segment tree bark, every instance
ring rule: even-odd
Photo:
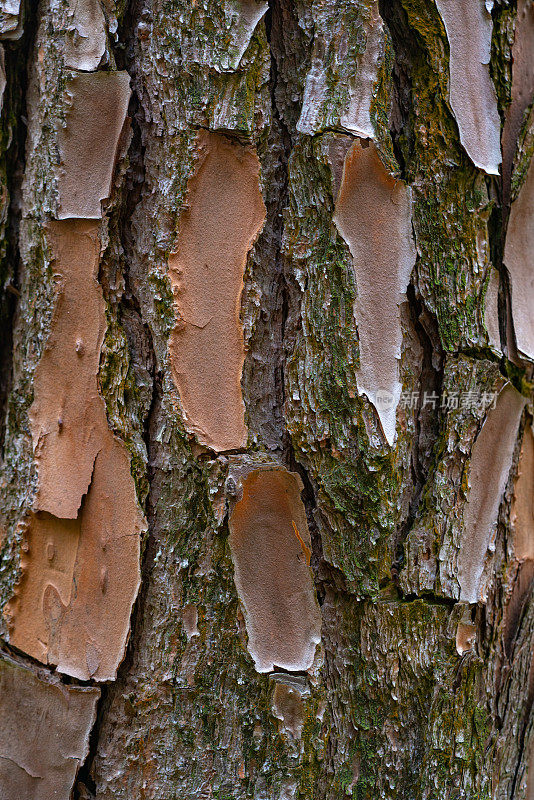
[[[0,2],[1,182],[0,514],[0,796],[6,800],[172,800],[340,800],[344,797],[396,800],[534,800],[534,760],[534,467],[533,98],[534,6],[531,0],[268,0],[42,0],[38,3]]]

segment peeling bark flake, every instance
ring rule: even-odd
[[[236,34],[232,38],[231,44],[228,49],[228,56],[229,60],[228,67],[233,70],[237,69],[246,51],[257,26],[268,10],[268,3],[260,0],[236,0],[235,4],[237,17]]]
[[[445,27],[450,48],[450,103],[458,125],[461,143],[475,165],[489,174],[498,174],[501,161],[500,138],[500,121],[495,90],[489,71],[492,33],[492,19],[484,0],[436,0],[437,7]]]
[[[514,495],[511,510],[511,516],[513,535],[514,557],[519,560],[534,560],[534,436],[531,425],[527,424],[525,428],[520,456],[517,476],[514,489]]]
[[[370,114],[374,88],[377,81],[380,63],[383,56],[385,39],[383,22],[378,9],[378,2],[373,2],[369,10],[369,17],[361,23],[366,35],[365,47],[352,74],[344,79],[344,83],[337,87],[336,96],[346,92],[347,102],[338,119],[334,120],[332,107],[333,93],[332,87],[333,74],[339,79],[338,69],[332,68],[332,75],[328,74],[325,64],[325,55],[332,47],[334,41],[341,54],[348,44],[344,40],[347,34],[342,18],[333,23],[332,18],[328,19],[328,30],[322,29],[321,24],[326,8],[317,11],[315,39],[311,65],[306,77],[301,112],[296,127],[300,133],[314,135],[326,126],[332,126],[338,123],[344,130],[366,138],[374,138],[375,133]]]
[[[460,587],[460,600],[475,603],[483,599],[481,580],[487,554],[498,515],[500,505],[509,474],[521,415],[526,401],[510,384],[506,384],[499,393],[495,407],[490,409],[472,448],[469,476],[469,490],[464,517],[463,532],[458,555],[458,579]]]
[[[59,206],[58,219],[78,218],[99,219],[102,215],[101,201],[109,197],[119,137],[124,125],[130,97],[130,78],[127,72],[101,72],[81,73],[70,77],[65,91],[70,102],[65,127],[60,130],[59,147],[61,164],[58,181]]]
[[[505,121],[502,138],[503,156],[503,204],[507,205],[509,198],[510,183],[513,161],[525,112],[534,99],[534,0],[518,0],[514,43],[512,49],[512,79],[511,102],[506,112]]]
[[[59,671],[81,680],[113,680],[124,654],[129,631],[131,609],[140,585],[140,536],[146,525],[137,504],[127,451],[109,432],[109,439],[96,460],[93,480],[78,520],[62,520],[48,514],[38,513],[30,518],[26,537],[28,548],[22,559],[22,577],[7,610],[10,630],[9,643],[42,662],[56,665]]]
[[[99,0],[69,0],[69,7],[71,22],[67,35],[67,41],[65,51],[65,60],[66,66],[83,71],[92,71],[97,69],[106,50],[106,28],[104,14]]]
[[[272,710],[275,717],[282,722],[281,727],[283,731],[290,734],[294,739],[300,739],[303,730],[305,709],[301,694],[298,689],[283,683],[276,682],[272,700]]]
[[[4,39],[17,39],[21,36],[22,32],[20,24],[20,0],[0,0],[0,37]]]
[[[52,677],[41,679],[32,671],[3,656],[0,659],[0,705],[2,709],[2,721],[0,725],[0,797],[5,800],[69,800],[78,769],[88,753],[90,732],[96,717],[96,704],[101,691],[92,687],[65,686]]]
[[[276,667],[291,671],[309,670],[314,660],[316,647],[321,640],[321,621],[310,570],[301,542],[294,532],[293,522],[299,532],[300,539],[309,547],[310,539],[304,507],[300,495],[302,487],[299,477],[282,469],[258,469],[249,473],[243,481],[243,494],[231,513],[229,542],[234,566],[237,591],[244,608],[249,650],[258,672],[270,672]]]
[[[173,378],[179,393],[187,428],[198,437],[199,442],[218,452],[245,447],[247,438],[241,384],[244,355],[243,331],[240,319],[240,302],[247,256],[265,220],[265,208],[259,188],[259,163],[256,155],[239,145],[233,144],[220,135],[210,133],[199,136],[201,163],[188,185],[188,207],[182,215],[176,251],[170,256],[168,268],[174,296],[177,323],[170,337],[169,350]]]
[[[411,193],[407,186],[387,173],[373,143],[366,146],[357,141],[349,151],[345,159],[342,182],[335,207],[334,221],[339,232],[349,247],[352,256],[357,288],[355,311],[360,350],[360,366],[357,375],[359,393],[366,395],[377,410],[386,439],[391,446],[394,442],[396,425],[396,410],[400,399],[402,386],[399,380],[399,361],[401,353],[402,335],[400,320],[400,305],[403,301],[416,258],[411,225]]]
[[[73,585],[73,577],[80,536],[80,520],[58,519],[46,513],[40,513],[30,519],[26,533],[27,552],[22,554],[21,563],[22,575],[20,584],[15,588],[15,595],[7,606],[6,612],[12,628],[10,643],[43,663],[48,663],[49,640],[54,638],[64,610],[70,605]]]
[[[105,325],[104,302],[97,275],[100,248],[96,223],[79,219],[49,223],[47,237],[59,286],[59,293],[47,345],[36,370],[30,417],[38,476],[38,489],[28,530],[28,551],[22,558],[22,577],[7,610],[10,621],[10,642],[38,660],[57,665],[60,671],[81,679],[113,680],[127,642],[131,610],[140,582],[140,535],[146,526],[137,502],[128,451],[109,429],[105,405],[98,388],[98,370]]]
[[[378,6],[376,2],[371,9],[372,15],[367,34],[366,46],[357,69],[356,75],[349,81],[349,99],[348,106],[340,121],[343,129],[362,137],[372,139],[375,135],[370,113],[374,87],[378,78],[378,70],[384,47],[384,27],[382,19],[378,12]]]
[[[101,288],[97,280],[100,250],[97,223],[77,220],[48,223],[47,237],[58,286],[58,297],[47,344],[36,369],[34,383],[34,400],[29,412],[38,476],[38,491],[33,507],[61,518],[76,519],[82,498],[89,486],[96,456],[102,444],[103,427],[108,428],[102,399],[99,394],[97,379],[101,347],[105,330],[105,306]]]
[[[505,243],[504,262],[510,274],[511,284],[511,308],[517,347],[520,355],[534,361],[534,315],[532,310],[534,305],[534,226],[532,222],[534,218],[534,158],[529,165],[526,179],[515,201],[512,203]]]

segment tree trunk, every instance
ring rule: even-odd
[[[42,0],[38,2],[0,1],[1,75],[1,346],[0,789],[1,800],[172,800],[343,800],[534,799],[534,761],[534,443],[532,415],[534,347],[533,100],[534,5],[526,0],[327,0]]]

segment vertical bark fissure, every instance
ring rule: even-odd
[[[395,156],[399,164],[402,176],[405,177],[407,163],[413,144],[410,122],[411,110],[410,97],[412,90],[410,55],[410,46],[417,47],[406,20],[406,15],[400,3],[389,0],[379,0],[379,8],[380,14],[386,25],[392,40],[394,54],[392,69],[392,96],[390,114],[390,132]]]
[[[264,196],[267,212],[263,229],[254,248],[254,272],[262,287],[261,308],[257,316],[245,363],[242,383],[245,400],[249,405],[250,425],[262,445],[280,454],[284,459],[288,446],[288,436],[284,421],[285,388],[284,365],[285,332],[288,309],[288,293],[282,249],[284,225],[284,213],[288,203],[288,161],[291,148],[290,135],[277,99],[277,89],[279,74],[275,51],[280,45],[279,26],[280,0],[270,0],[265,17],[266,36],[270,53],[270,67],[269,84],[272,120],[261,158],[264,181]],[[262,363],[262,355],[268,362],[268,374],[262,375],[256,371],[255,365]],[[262,407],[270,402],[271,407],[266,410]],[[262,396],[257,397],[256,384]],[[258,361],[253,360],[258,353]]]
[[[392,98],[389,121],[390,131],[395,155],[401,169],[402,176],[406,179],[406,171],[414,146],[412,126],[413,111],[411,97],[413,91],[412,70],[412,62],[415,56],[419,57],[420,51],[419,43],[409,25],[405,11],[399,0],[379,0],[379,10],[390,34],[393,48],[392,83]]]
[[[281,33],[283,0],[269,0],[269,7],[266,17],[266,32],[270,50],[271,64],[271,103],[274,123],[273,127],[281,146],[281,155],[280,172],[283,181],[273,217],[273,232],[276,243],[276,268],[280,278],[280,296],[281,306],[280,329],[280,346],[275,373],[281,412],[282,436],[282,445],[288,465],[293,468],[295,462],[290,438],[285,423],[284,407],[286,398],[285,375],[285,360],[287,353],[287,326],[290,302],[290,294],[282,250],[284,230],[284,214],[289,204],[289,188],[288,181],[289,159],[292,147],[291,134],[284,120],[284,109],[279,107],[279,100],[277,94],[278,83],[280,78],[275,49],[283,59],[284,49]]]
[[[434,455],[434,448],[438,439],[442,420],[438,404],[434,414],[432,407],[424,404],[425,395],[440,397],[442,388],[444,355],[439,344],[435,321],[425,308],[422,299],[417,296],[414,284],[410,283],[407,293],[411,321],[421,346],[423,356],[419,381],[419,395],[415,422],[416,426],[413,442],[410,463],[413,484],[407,517],[400,526],[396,533],[393,550],[395,559],[392,565],[392,580],[398,586],[398,576],[404,564],[404,543],[416,518],[421,503],[423,492],[431,472]]]
[[[495,195],[495,203],[488,224],[490,259],[499,274],[498,310],[501,345],[504,355],[501,369],[506,375],[506,367],[505,358],[513,362],[517,361],[517,346],[512,315],[510,275],[503,261],[506,235],[511,203],[510,191],[513,170],[503,162],[501,166],[501,177],[497,179],[487,179]],[[499,14],[507,11],[500,3],[496,3],[491,10],[494,25]],[[505,131],[506,114],[504,110],[500,109],[502,123],[501,130]]]
[[[27,124],[27,92],[31,61],[37,29],[37,6],[27,3],[24,32],[20,40],[4,43],[7,84],[4,92],[1,125],[3,135],[9,144],[3,155],[6,166],[6,193],[8,197],[4,235],[5,241],[0,268],[0,328],[2,332],[0,339],[0,458],[3,457],[7,405],[7,399],[11,389],[13,352],[13,340],[12,333],[19,293],[18,278],[20,266],[19,235],[22,184],[25,168]]]

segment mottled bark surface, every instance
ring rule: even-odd
[[[534,520],[532,198],[534,11],[531,0],[210,0],[8,0],[0,3],[0,325],[0,797],[4,800],[343,800],[533,800],[534,771]]]

